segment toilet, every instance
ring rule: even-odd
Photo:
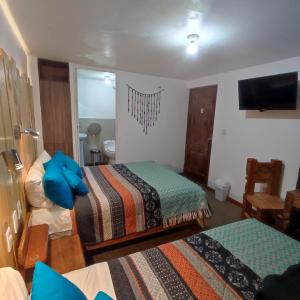
[[[104,155],[108,157],[109,158],[109,162],[110,164],[115,163],[115,140],[105,140],[103,143],[103,147]]]

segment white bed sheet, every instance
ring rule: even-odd
[[[111,277],[108,265],[105,261],[101,263],[98,263],[87,267],[82,269],[77,270],[64,274],[65,277],[72,282],[78,287],[80,288],[82,292],[86,295],[87,299],[92,300],[94,299],[98,292],[102,291],[104,292],[114,299],[116,299],[116,297]]]
[[[54,205],[50,208],[32,208],[31,213],[32,211],[31,218],[31,225],[48,224],[49,226],[49,235],[59,233],[67,232],[71,230],[72,230],[72,226],[71,211],[67,209],[61,207],[57,205]]]
[[[3,300],[28,300],[28,293],[24,280],[19,272],[10,267],[3,267],[5,268],[0,268],[0,298]]]

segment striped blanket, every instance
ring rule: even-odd
[[[280,274],[288,267],[299,262],[300,256],[300,243],[265,225],[255,220],[245,220],[196,234],[190,237],[114,260],[108,262],[111,280],[114,288],[114,293],[117,299],[201,299],[205,300],[220,299],[244,299],[253,300],[257,291],[262,285],[262,279],[268,274]]]
[[[107,240],[114,239],[162,225],[166,227],[195,219],[203,220],[203,218],[211,216],[207,205],[205,192],[197,185],[176,173],[156,164],[152,162],[140,162],[142,163],[120,164],[87,167],[83,167],[84,179],[90,191],[87,195],[82,197],[77,196],[74,203],[77,226],[82,242],[86,244],[98,243]]]

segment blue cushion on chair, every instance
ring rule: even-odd
[[[82,175],[81,167],[70,157],[66,155],[62,152],[60,151],[56,151],[56,152],[52,158],[55,163],[60,167],[65,167],[70,170],[74,173],[81,178],[83,178],[83,173]]]
[[[113,300],[113,298],[112,298],[104,292],[103,291],[99,291],[94,300]]]
[[[73,197],[72,192],[67,182],[62,173],[62,169],[52,160],[51,160],[44,164],[45,172],[43,179],[44,191],[46,196],[55,203],[60,206],[69,209],[73,209]]]
[[[67,168],[64,167],[62,168],[63,174],[71,189],[75,194],[82,195],[86,195],[89,191],[86,185],[79,176],[78,176]]]
[[[86,300],[87,298],[80,289],[67,279],[43,263],[38,261],[35,266],[33,277],[31,300],[64,300],[68,299],[77,300]]]

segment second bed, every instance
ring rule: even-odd
[[[135,163],[107,165],[87,167],[83,167],[84,180],[90,191],[86,196],[76,196],[74,203],[74,211],[77,229],[83,244],[91,246],[105,241],[114,240],[159,228],[169,228],[197,220],[202,226],[211,214],[206,199],[206,194],[201,187],[171,170],[153,162],[139,162]]]

